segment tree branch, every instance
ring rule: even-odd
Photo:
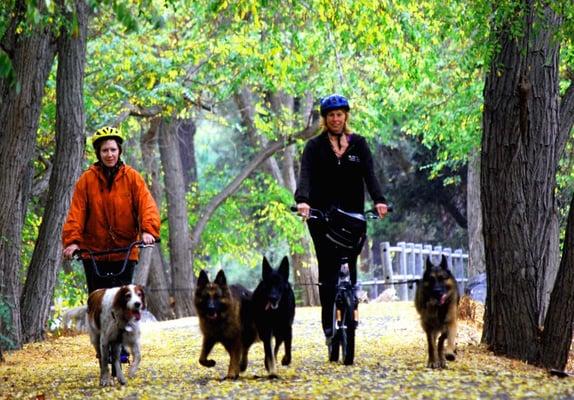
[[[45,167],[43,171],[39,174],[34,177],[33,183],[31,191],[31,196],[36,197],[41,195],[47,191],[49,187],[49,182],[52,171],[53,163],[41,156],[39,156],[39,160]]]
[[[199,243],[203,232],[208,221],[219,206],[239,189],[243,181],[265,161],[274,154],[300,139],[307,139],[313,136],[317,131],[319,127],[319,118],[316,116],[309,118],[309,123],[306,128],[292,136],[271,142],[237,175],[233,181],[211,200],[206,206],[191,233],[192,253]]]
[[[159,115],[162,112],[162,108],[159,106],[154,106],[147,108],[140,107],[132,104],[126,100],[123,105],[123,110],[118,116],[112,123],[111,125],[116,126],[120,125],[123,122],[130,116],[133,116],[143,118],[152,118]]]

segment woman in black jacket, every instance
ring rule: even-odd
[[[374,173],[372,155],[364,137],[350,131],[348,124],[350,106],[346,98],[340,95],[334,94],[321,100],[320,110],[322,118],[322,133],[308,141],[303,152],[298,185],[295,195],[298,213],[306,219],[309,215],[310,208],[326,211],[335,207],[348,212],[363,213],[365,201],[365,185],[375,205],[379,217],[383,218],[387,212],[386,201]],[[308,225],[317,255],[320,286],[320,297],[322,309],[322,324],[325,335],[329,341],[333,334],[333,306],[338,275],[339,260],[333,243],[327,239],[321,221],[310,219]],[[359,251],[348,260],[352,283],[356,285],[356,263]]]

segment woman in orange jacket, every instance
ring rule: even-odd
[[[100,251],[116,248],[128,247],[131,243],[139,239],[146,244],[153,244],[159,236],[160,219],[156,204],[143,179],[137,171],[121,161],[123,137],[117,129],[112,127],[103,127],[96,131],[91,139],[98,161],[82,174],[77,182],[68,216],[63,228],[62,239],[64,248],[63,253],[64,257],[70,259],[76,249],[88,249],[92,251]],[[123,273],[111,279],[98,276],[90,259],[83,259],[89,293],[97,289],[127,284],[131,283],[135,265],[138,261],[139,251],[135,246],[129,256],[129,260]],[[111,254],[97,258],[98,269],[102,272],[120,273],[126,254]]]

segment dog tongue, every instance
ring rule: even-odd
[[[141,318],[141,313],[138,311],[133,311],[132,314],[135,319],[135,320],[139,321]]]
[[[442,306],[445,302],[448,296],[446,295],[448,294],[443,294],[440,299],[440,303]]]

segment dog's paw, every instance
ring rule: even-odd
[[[228,373],[224,379],[225,380],[237,380],[239,376],[239,374],[238,373]]]
[[[102,376],[100,379],[100,386],[105,387],[109,386],[113,386],[113,381],[110,376]]]
[[[446,362],[444,361],[429,361],[427,364],[427,368],[436,369],[442,369],[446,367]]]
[[[268,379],[277,379],[280,377],[275,373],[271,373],[268,375]]]
[[[125,385],[127,382],[126,378],[125,378],[122,373],[122,375],[121,376],[117,376],[118,381],[121,385]]]
[[[130,368],[128,372],[128,378],[132,379],[133,378],[134,378],[137,371],[137,368]]]
[[[290,365],[291,361],[291,357],[286,355],[284,355],[284,357],[282,359],[281,363],[283,366],[287,366]]]
[[[454,361],[456,360],[456,356],[455,353],[447,353],[445,354],[446,360],[450,361]]]
[[[215,360],[207,359],[204,360],[200,359],[199,362],[202,365],[206,367],[212,367],[216,365],[216,364]]]

